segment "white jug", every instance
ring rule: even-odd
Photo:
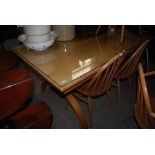
[[[49,25],[23,25],[20,27],[23,27],[24,35],[25,33],[27,42],[31,43],[35,43],[44,42],[49,40],[51,30],[51,26]]]
[[[49,25],[24,25],[22,26],[26,35],[43,35],[49,33],[51,30],[51,26]]]

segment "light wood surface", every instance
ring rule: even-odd
[[[75,40],[66,42],[57,42],[52,46],[46,50],[41,52],[36,52],[32,50],[28,49],[23,45],[17,46],[13,51],[22,59],[39,73],[43,77],[51,84],[58,88],[62,92],[64,92],[85,79],[93,73],[94,69],[102,65],[113,57],[118,53],[126,49],[129,49],[135,46],[140,43],[142,39],[132,34],[126,33],[126,39],[121,46],[119,38],[121,34],[117,33],[108,37],[109,36],[105,36],[95,37],[79,40]],[[85,74],[89,72],[89,75]]]
[[[76,39],[71,41],[65,42],[56,42],[50,47],[46,50],[41,52],[36,52],[32,50],[28,49],[23,45],[18,46],[12,50],[19,56],[19,57],[29,65],[38,73],[61,92],[65,94],[66,98],[70,104],[77,115],[82,127],[84,128],[88,127],[87,121],[80,107],[74,97],[70,97],[70,91],[71,91],[83,83],[96,73],[100,66],[107,62],[117,54],[125,50],[131,49],[143,42],[145,38],[140,38],[139,36],[132,34],[126,31],[124,39],[123,44],[120,43],[121,32],[117,32],[111,35],[95,36],[83,39]]]

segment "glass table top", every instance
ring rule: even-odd
[[[71,83],[76,80],[80,82],[80,77],[85,76],[89,72],[102,65],[116,55],[116,54],[125,50],[128,50],[138,45],[144,41],[144,39],[138,35],[133,34],[129,32],[125,32],[124,41],[122,45],[120,42],[121,33],[118,32],[111,35],[93,36],[88,38],[82,39],[76,39],[71,41],[63,42],[56,42],[50,47],[44,51],[38,52],[28,49],[23,45],[17,46],[14,50],[15,53],[28,64],[34,69],[49,82],[55,86],[62,91],[65,91],[65,86]]]

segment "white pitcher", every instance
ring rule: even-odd
[[[26,36],[26,38],[27,42],[34,43],[48,41],[50,36],[51,28],[51,26],[49,25],[24,25],[20,26],[23,28],[24,33]]]

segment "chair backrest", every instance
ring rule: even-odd
[[[106,63],[100,68],[99,69],[95,75],[91,78],[87,85],[85,89],[85,92],[91,96],[96,96],[101,95],[107,91],[111,86],[112,84],[113,78],[116,73],[123,58],[123,52],[118,54],[109,61]]]
[[[155,123],[153,123],[155,118],[155,114],[153,108],[153,106],[151,104],[151,98],[149,94],[148,89],[146,82],[146,77],[148,76],[152,76],[152,74],[150,73],[144,73],[143,68],[141,63],[139,63],[138,66],[138,70],[139,74],[138,79],[138,86],[137,95],[137,99],[135,107],[135,116],[137,121],[142,128],[153,128],[155,127]],[[155,76],[155,71],[154,74]]]
[[[11,115],[16,112],[27,99],[32,95],[33,89],[33,83],[31,74],[26,70],[21,68],[20,68],[10,71],[0,74],[0,120],[1,120]]]
[[[128,52],[127,50],[125,56],[124,54],[124,59],[121,64],[118,71],[115,76],[115,78],[124,79],[128,78],[128,77],[132,76],[136,68],[138,63],[145,48],[147,47],[149,40],[147,40],[143,42],[134,53],[132,50]]]

